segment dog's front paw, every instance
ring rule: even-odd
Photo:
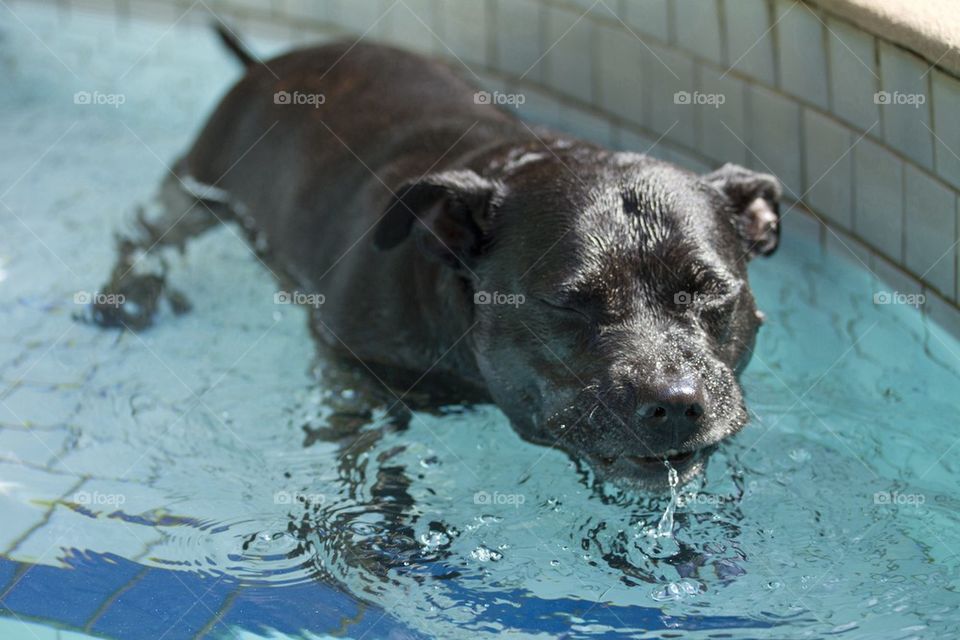
[[[160,299],[165,289],[165,277],[154,274],[138,274],[131,273],[110,281],[89,305],[89,318],[93,323],[106,328],[122,328],[132,330],[140,330],[150,327],[158,310]]]

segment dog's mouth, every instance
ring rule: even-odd
[[[675,468],[683,466],[693,459],[696,454],[696,450],[684,451],[677,451],[671,450],[660,456],[626,456],[626,459],[637,466],[653,468],[662,468],[666,462]]]
[[[682,451],[670,450],[661,455],[651,456],[623,455],[621,456],[599,456],[598,459],[604,466],[612,466],[620,460],[625,460],[638,467],[654,470],[662,470],[667,463],[676,468],[684,465],[692,460],[697,452],[696,450]]]

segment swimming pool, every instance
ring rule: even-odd
[[[636,494],[596,484],[590,472],[562,454],[523,442],[494,407],[451,408],[444,416],[417,414],[407,431],[343,449],[310,435],[322,424],[325,362],[312,345],[304,309],[274,303],[277,286],[233,229],[223,228],[192,245],[171,280],[192,299],[194,310],[141,334],[104,332],[74,319],[111,266],[110,230],[152,190],[238,72],[205,29],[184,24],[171,31],[145,21],[117,34],[109,20],[77,15],[66,29],[51,10],[27,5],[15,8],[27,28],[10,23],[0,43],[7,91],[0,97],[3,189],[0,223],[0,497],[3,513],[0,529],[0,636],[137,638],[337,636],[375,638],[494,636],[789,638],[839,636],[851,638],[950,637],[960,630],[956,434],[960,343],[907,304],[881,304],[899,285],[878,279],[845,252],[821,251],[816,226],[797,210],[787,213],[782,249],[751,272],[754,291],[768,318],[744,381],[753,423],[713,455],[705,475],[671,496]]]

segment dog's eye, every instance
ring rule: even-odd
[[[715,279],[704,282],[693,283],[688,290],[674,293],[674,303],[679,307],[699,314],[706,313],[722,314],[736,304],[741,290],[741,285],[740,281]]]

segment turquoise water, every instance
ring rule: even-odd
[[[493,636],[568,637],[897,638],[952,637],[960,632],[957,423],[960,344],[910,306],[873,304],[875,293],[894,290],[849,256],[822,251],[799,212],[789,212],[782,250],[752,270],[753,289],[768,318],[744,381],[753,422],[711,458],[705,475],[671,496],[632,493],[597,484],[589,471],[554,451],[522,442],[494,407],[453,408],[441,415],[417,414],[407,431],[364,440],[344,455],[340,445],[307,437],[325,424],[326,362],[313,347],[302,308],[274,304],[275,283],[232,228],[221,228],[193,244],[173,272],[173,284],[189,295],[195,309],[139,335],[104,332],[75,320],[75,296],[99,286],[111,265],[110,229],[150,193],[238,72],[204,29],[133,23],[118,31],[111,20],[76,16],[64,26],[50,10],[16,5],[22,23],[6,16],[0,30],[0,142],[0,429],[0,636],[70,629],[113,638],[338,636],[377,638]],[[123,96],[122,104],[74,104],[77,91]],[[674,519],[657,529],[669,507]],[[387,422],[377,415],[369,433]]]

